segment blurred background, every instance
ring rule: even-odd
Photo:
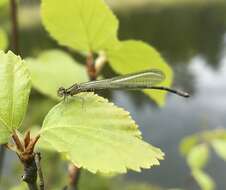
[[[130,172],[126,175],[112,180],[94,176],[87,173],[82,174],[80,185],[82,189],[97,189],[102,190],[113,189],[137,189],[145,190],[178,188],[182,189],[195,190],[200,188],[191,176],[191,171],[184,157],[180,154],[179,147],[180,143],[186,136],[216,129],[224,129],[226,125],[226,1],[216,0],[106,0],[120,20],[119,39],[131,39],[131,38],[145,41],[157,49],[173,69],[175,75],[174,86],[185,89],[193,95],[188,100],[169,94],[165,106],[160,108],[142,93],[116,92],[110,92],[104,95],[111,98],[113,102],[129,111],[134,119],[138,123],[143,134],[144,140],[162,149],[166,153],[165,160],[161,161],[161,165],[150,170],[144,170],[140,173]],[[36,56],[45,49],[60,48],[55,41],[51,39],[41,24],[40,11],[40,2],[36,0],[19,0],[19,29],[20,49],[23,58]],[[9,189],[20,182],[18,177],[23,173],[16,157],[13,153],[7,152],[4,160],[0,185],[0,189]],[[26,125],[37,125],[41,123],[44,116],[55,103],[35,91],[33,91],[28,116],[25,121]],[[205,170],[215,181],[217,190],[225,190],[226,163],[211,150],[209,161]],[[66,166],[59,161],[59,156],[51,154],[46,159],[52,162],[45,175],[50,175],[49,186],[56,186],[66,179]],[[9,12],[7,5],[0,8],[0,27],[6,30],[10,40],[10,19]],[[111,68],[106,68],[104,72],[112,74]],[[76,59],[81,60],[78,55],[72,54]],[[88,178],[90,187],[85,182]]]

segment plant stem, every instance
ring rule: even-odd
[[[39,176],[40,184],[39,183],[40,190],[44,190],[44,180],[42,170],[40,160],[41,162],[41,154],[39,153],[35,153],[35,159],[37,170]]]
[[[22,180],[26,182],[29,189],[30,190],[38,190],[37,181],[37,174],[38,168],[40,171],[40,165],[38,164],[36,164],[36,158],[35,160],[36,153],[34,153],[34,148],[40,136],[38,134],[36,137],[32,138],[30,136],[30,132],[26,133],[25,137],[22,143],[22,139],[19,138],[16,131],[14,131],[12,136],[15,146],[17,154],[20,160],[24,167],[24,175],[22,176]]]
[[[33,158],[30,159],[32,160],[28,160],[22,164],[24,164],[24,175],[22,176],[23,182],[24,180],[27,184],[29,188],[29,190],[38,190],[37,181],[37,168],[34,156]]]
[[[96,80],[97,75],[94,62],[93,54],[91,51],[87,56],[86,63],[86,67],[88,75],[91,81],[94,80]]]
[[[29,190],[38,190],[37,184],[28,184]]]
[[[20,53],[19,48],[19,41],[18,24],[18,19],[17,4],[16,0],[10,0],[11,17],[11,37],[12,41],[11,42],[11,48],[14,52],[14,53],[18,54]]]
[[[0,180],[1,182],[1,177],[3,165],[5,154],[5,149],[3,145],[1,145],[0,150]]]
[[[69,186],[68,190],[78,190],[78,182],[80,175],[80,169],[78,168],[73,164],[69,164],[68,168],[69,180]]]

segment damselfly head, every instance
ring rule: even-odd
[[[63,97],[66,96],[67,93],[65,88],[64,87],[60,87],[57,92],[57,94],[59,97]]]

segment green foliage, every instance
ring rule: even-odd
[[[111,11],[104,2],[103,0],[70,0],[64,1],[46,0],[42,0],[42,14],[43,22],[46,28],[51,35],[61,44],[67,46],[76,50],[88,52],[93,51],[97,51],[101,50],[106,49],[113,44],[116,39],[118,26],[118,21]]]
[[[218,139],[212,141],[212,145],[215,151],[220,158],[222,158],[225,162],[226,160],[226,140]]]
[[[199,144],[191,148],[188,154],[187,155],[187,162],[192,171],[192,175],[196,181],[199,185],[202,190],[213,190],[215,185],[213,180],[203,171],[202,170],[205,166],[207,164],[209,155],[208,146],[207,144],[201,143],[203,144]]]
[[[166,63],[164,60],[156,50],[144,42],[132,40],[128,40],[120,43],[119,42],[117,48],[107,51],[107,57],[109,60],[111,66],[117,73],[124,74],[131,73],[144,70],[154,69],[158,68],[159,69],[164,73],[165,73],[165,80],[161,83],[157,85],[162,86],[171,86],[173,78],[173,74],[171,69]],[[148,95],[160,105],[164,105],[166,92],[157,91],[149,90],[144,90],[144,92]]]
[[[146,168],[159,163],[157,159],[162,159],[163,154],[160,150],[149,145],[140,140],[140,132],[137,128],[137,126],[128,113],[99,97],[85,93],[67,101],[65,103],[61,103],[52,110],[47,116],[43,125],[39,147],[49,150],[55,149],[59,152],[65,153],[70,160],[78,166],[86,168],[94,173],[98,171],[105,173],[117,172],[119,173],[126,172],[127,168],[138,171],[142,168]],[[81,82],[88,80],[85,72],[85,68],[76,63],[67,54],[57,50],[53,50],[45,52],[36,59],[27,59],[27,64],[31,71],[32,75],[32,81],[35,88],[44,94],[56,99],[56,92],[59,86],[69,86],[77,80]],[[116,141],[120,138],[120,144],[117,145],[118,149],[113,146],[112,140]],[[139,155],[134,164],[132,159],[135,155]],[[122,153],[130,146],[131,151],[127,153]],[[117,157],[119,151],[121,152],[122,158]],[[110,157],[112,164],[108,164]],[[90,146],[96,143],[96,147]],[[88,134],[91,138],[86,138]],[[62,137],[66,140],[62,142]],[[109,143],[108,139],[112,139]],[[102,140],[96,140],[102,138]]]
[[[5,50],[8,46],[8,39],[6,34],[4,30],[0,28],[0,50]],[[0,2],[0,7],[1,5],[1,0]]]
[[[186,156],[187,160],[187,162],[191,170],[192,174],[192,175],[199,185],[202,190],[210,190],[215,189],[215,184],[212,178],[207,174],[203,171],[204,168],[207,163],[209,156],[210,151],[209,150],[211,144],[212,146],[219,157],[220,157],[224,160],[226,160],[226,150],[225,152],[226,144],[226,131],[223,129],[216,129],[216,130],[200,132],[200,133],[192,135],[188,137],[184,138],[180,144],[180,148],[182,155]]]
[[[8,1],[9,0],[0,0],[0,7],[5,5]],[[1,40],[0,39],[0,41],[1,41]]]
[[[154,185],[144,183],[140,182],[127,180],[123,178],[122,177],[122,176],[110,178],[111,177],[104,177],[100,175],[96,174],[95,175],[86,171],[83,170],[80,177],[78,189],[81,190],[163,190],[163,188],[158,187]]]
[[[186,137],[183,139],[182,140],[179,147],[180,148],[180,152],[183,156],[187,156],[187,155],[191,150],[198,142],[198,137],[195,135],[190,136]]]
[[[130,182],[126,184],[118,188],[118,189],[123,190],[163,190],[162,188],[148,184],[144,184],[140,183],[140,184],[136,182]]]
[[[45,189],[48,190],[62,190],[64,186],[68,183],[67,180],[68,179],[66,175],[65,175],[67,172],[66,162],[62,161],[62,160],[60,157],[60,155],[54,152],[44,151],[42,149],[42,158],[41,163],[44,176],[45,184]]]
[[[21,184],[14,187],[10,188],[10,190],[27,190],[27,186],[25,182],[21,183]]]
[[[45,151],[43,152],[47,153],[56,153],[56,152],[53,146],[47,142],[46,142],[44,138],[40,138],[36,145],[36,149],[41,152]],[[40,132],[41,127],[39,126],[32,126],[31,132],[33,136],[36,136],[41,133]],[[59,156],[62,156],[60,157],[64,159],[61,160],[66,160],[65,155],[63,154]]]
[[[57,89],[61,86],[68,87],[72,85],[73,83],[78,82],[84,82],[88,80],[88,79],[85,68],[81,65],[80,65],[75,61],[66,53],[62,51],[58,50],[50,50],[42,53],[37,59],[29,58],[26,61],[27,64],[31,72],[32,80],[33,87],[35,88],[42,93],[49,96],[54,99],[58,99],[57,94]]]
[[[124,173],[129,169],[139,171],[143,168],[149,168],[154,165],[159,165],[159,160],[163,159],[164,155],[161,150],[143,141],[138,127],[128,112],[110,103],[105,99],[91,93],[83,93],[61,102],[50,111],[45,118],[41,131],[34,127],[33,132],[36,134],[40,132],[41,136],[39,144],[41,148],[43,144],[46,149],[58,151],[77,166],[84,168],[94,173],[103,173],[107,174]],[[168,66],[155,49],[143,42],[130,40],[120,42],[117,38],[118,20],[107,6],[103,0],[69,0],[65,2],[50,0],[42,0],[42,12],[43,22],[46,28],[53,37],[61,44],[78,51],[82,54],[86,56],[88,52],[95,53],[103,51],[106,56],[107,60],[116,73],[123,74],[152,69],[161,69],[165,74],[165,81],[158,85],[170,86],[172,82],[173,76],[172,69]],[[9,51],[9,54],[0,53],[0,83],[3,90],[0,93],[0,143],[7,142],[10,134],[13,130],[20,127],[26,111],[32,81],[33,87],[43,94],[48,96],[55,100],[59,100],[56,93],[57,89],[61,86],[68,87],[74,83],[88,81],[86,73],[85,67],[77,63],[67,54],[58,50],[44,51],[38,58],[28,58],[26,63]],[[144,92],[156,101],[159,105],[163,105],[166,93],[145,90]],[[34,113],[30,113],[29,117],[35,115],[34,120],[40,120],[41,115]],[[151,189],[148,185],[139,185],[135,189]],[[49,102],[38,102],[39,106],[45,107],[49,107]],[[125,186],[125,189],[134,189],[135,185]],[[199,157],[194,151],[190,159]],[[198,164],[201,169],[205,162],[204,159]],[[33,126],[32,121],[26,121],[28,126]],[[31,73],[31,79],[28,71],[26,65]],[[7,45],[1,45],[4,50]],[[37,110],[44,112],[45,108]],[[197,165],[193,160],[189,162]]]
[[[149,168],[153,165],[158,165],[159,163],[158,159],[163,159],[163,154],[160,149],[154,147],[144,142],[140,138],[140,133],[135,123],[130,117],[129,113],[120,108],[118,108],[104,99],[92,93],[83,93],[72,99],[68,99],[66,102],[62,102],[52,109],[46,117],[41,132],[41,137],[55,148],[59,152],[66,153],[67,156],[76,166],[85,168],[94,173],[98,172],[105,173],[125,173],[129,169],[140,171],[140,168]]]
[[[211,190],[215,189],[215,184],[213,180],[212,180],[210,176],[209,176],[201,170],[197,169],[196,169],[192,171],[192,174],[195,179],[198,183],[201,189],[204,190]]]
[[[205,144],[201,144],[197,145],[191,149],[187,157],[187,161],[189,165],[192,169],[202,169],[206,164],[208,160],[208,146]]]
[[[95,175],[91,173],[84,170],[82,170],[81,175],[79,180],[78,189],[83,190],[115,190],[112,187],[114,180],[113,178],[108,177],[104,177],[100,175],[96,174]]]
[[[21,125],[23,119],[27,108],[28,100],[31,86],[30,79],[30,74],[21,58],[15,55],[11,51],[6,54],[4,52],[0,52],[0,85],[2,90],[0,92],[0,125],[6,129],[10,132],[15,129],[18,129]]]
[[[42,16],[44,25],[52,37],[56,39],[61,44],[80,51],[80,53],[89,52],[94,52],[98,53],[103,50],[107,56],[107,60],[115,71],[120,74],[125,74],[144,70],[148,70],[153,68],[162,70],[165,74],[166,78],[160,85],[171,86],[173,78],[173,74],[171,69],[155,49],[143,42],[132,40],[120,42],[117,38],[118,20],[104,2],[103,0],[95,0],[91,1],[87,0],[70,0],[65,2],[50,0],[42,0]],[[164,105],[166,92],[144,90],[144,92],[154,100],[159,105]],[[61,10],[61,14],[59,16],[59,10]]]
[[[39,97],[38,95],[34,96],[36,97],[32,96],[29,101],[27,114],[24,120],[23,124],[22,131],[24,131],[28,128],[34,128],[31,126],[41,126],[46,115],[49,111],[49,110],[58,102],[51,99],[44,97]]]
[[[187,155],[191,150],[194,147],[198,144],[204,142],[208,144],[210,144],[217,139],[220,140],[226,140],[226,131],[223,129],[215,129],[217,130],[206,131],[191,135],[184,138],[182,140],[179,147],[180,149],[180,151],[183,156],[187,156]]]
[[[4,144],[4,143],[8,142],[10,135],[10,131],[5,127],[1,125],[0,126],[0,144]]]

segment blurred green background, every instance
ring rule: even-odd
[[[139,124],[145,140],[161,148],[166,154],[165,159],[160,166],[150,170],[145,170],[140,173],[130,172],[125,176],[120,176],[113,179],[95,176],[83,171],[80,183],[80,189],[91,189],[106,190],[110,189],[141,190],[151,190],[177,188],[192,190],[200,189],[192,178],[185,158],[181,156],[178,146],[184,137],[200,132],[220,128],[225,128],[226,124],[226,11],[226,1],[206,0],[106,0],[120,20],[120,39],[138,39],[149,43],[157,49],[172,67],[175,73],[174,86],[185,89],[191,93],[192,97],[187,100],[172,95],[168,95],[165,107],[159,108],[144,95],[139,93],[115,92],[104,94],[104,96],[111,97],[116,104],[129,110],[135,120]],[[23,58],[36,56],[45,49],[58,48],[69,51],[61,47],[51,38],[42,26],[39,11],[41,3],[37,0],[19,0],[19,11],[20,49]],[[48,187],[56,188],[66,183],[66,163],[61,163],[58,155],[46,153],[46,164],[44,173],[48,178]],[[55,102],[44,97],[33,90],[29,108],[28,115],[25,121],[25,126],[41,124],[43,117],[54,104]],[[19,177],[22,173],[17,157],[13,153],[7,152],[3,167],[1,180],[0,189],[9,189],[20,182]],[[218,190],[225,190],[226,163],[216,156],[214,152],[210,152],[211,158],[205,170],[213,179]],[[10,42],[10,19],[8,5],[0,6],[0,27],[6,31]],[[110,68],[105,68],[105,76],[111,76],[112,72]],[[76,54],[70,53],[78,60],[84,61]]]

